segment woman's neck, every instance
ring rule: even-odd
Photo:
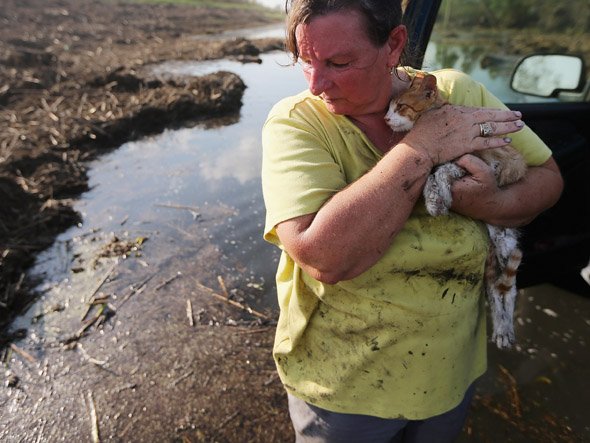
[[[397,75],[392,73],[391,80],[391,86],[382,92],[383,94],[376,104],[373,105],[373,109],[380,108],[377,112],[368,112],[363,114],[347,115],[347,117],[355,122],[362,130],[364,127],[376,129],[384,124],[384,118],[387,111],[392,100],[400,95],[408,89],[411,83],[411,79],[404,69],[398,68]]]
[[[346,116],[358,127],[364,131],[371,131],[380,130],[387,126],[384,119],[385,114],[387,110],[385,109],[376,113],[359,115],[351,116]]]
[[[404,133],[393,132],[390,127],[386,124],[384,118],[389,106],[390,101],[408,89],[410,82],[410,78],[404,69],[398,69],[398,75],[392,75],[391,93],[383,107],[383,109],[377,112],[351,116],[347,116],[358,128],[362,130],[373,143],[381,152],[386,153],[404,137]]]
[[[405,133],[394,133],[391,129],[384,121],[384,112],[375,114],[365,115],[358,117],[349,117],[352,123],[356,125],[369,139],[380,152],[386,153],[404,137]]]

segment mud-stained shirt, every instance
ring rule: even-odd
[[[363,133],[347,117],[330,113],[320,99],[306,92],[283,100],[271,110],[263,129],[263,152],[262,183],[266,210],[265,239],[283,249],[276,276],[280,312],[273,353],[280,377],[288,392],[310,403],[335,412],[364,414],[387,418],[424,419],[447,411],[459,404],[467,388],[486,368],[486,328],[483,291],[483,271],[489,242],[484,224],[454,213],[447,216],[432,217],[425,212],[423,200],[418,201],[409,219],[384,256],[371,268],[356,278],[331,285],[322,283],[308,276],[284,250],[275,231],[276,224],[294,217],[317,212],[326,200],[367,172],[383,157]],[[506,108],[481,85],[456,70],[435,71],[441,95],[452,104]],[[552,153],[537,136],[527,128],[512,136],[514,147],[521,151],[530,165],[541,165]]]

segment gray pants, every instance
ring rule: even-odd
[[[289,394],[288,397],[290,414],[296,434],[296,443],[393,443],[397,442],[410,443],[446,443],[454,441],[460,433],[464,424],[474,391],[473,384],[468,390],[462,402],[455,408],[443,414],[423,420],[385,419],[366,415],[335,413],[309,404]]]

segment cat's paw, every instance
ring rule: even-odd
[[[492,342],[494,342],[499,349],[511,348],[515,342],[515,338],[514,325],[512,315],[508,315],[505,311],[501,317],[502,318],[495,318],[493,325]]]
[[[434,174],[433,174],[428,177],[423,191],[423,195],[425,200],[425,206],[428,213],[433,216],[445,215],[448,214],[448,205],[441,189],[440,184],[437,180]]]
[[[515,342],[515,338],[514,329],[507,331],[500,331],[492,333],[492,342],[496,344],[499,349],[508,349],[512,347]]]
[[[514,320],[513,316],[516,293],[515,288],[502,296],[499,292],[495,284],[489,287],[490,291],[488,299],[490,306],[493,327],[491,341],[494,342],[499,349],[510,348],[515,343]]]
[[[428,213],[432,216],[447,215],[449,211],[447,207],[445,206],[443,200],[435,196],[434,196],[430,198],[425,197],[425,206]]]

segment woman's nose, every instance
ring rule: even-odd
[[[328,76],[324,69],[318,68],[310,68],[307,73],[307,78],[310,92],[314,95],[319,96],[329,88],[331,84],[331,81]]]

